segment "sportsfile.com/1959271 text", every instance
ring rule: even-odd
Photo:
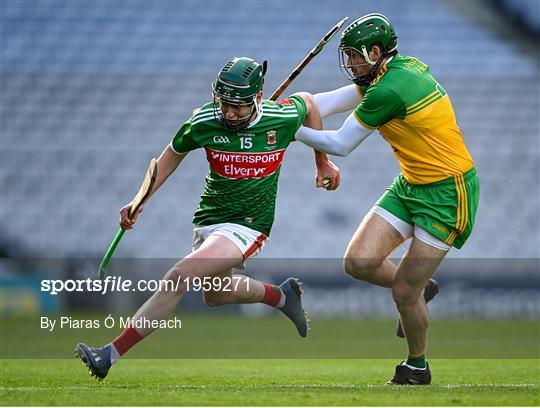
[[[54,279],[45,279],[41,281],[41,291],[54,295],[64,292],[94,292],[104,294],[112,292],[149,291],[153,292],[158,291],[178,291],[181,287],[188,291],[217,291],[228,292],[237,291],[239,284],[245,284],[246,290],[250,291],[249,282],[249,278],[243,276],[221,277],[184,277],[180,276],[175,280],[140,280],[134,281],[117,276],[109,276],[102,280],[98,280],[90,278],[82,279],[70,279],[66,280]]]

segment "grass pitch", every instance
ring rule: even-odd
[[[65,330],[51,332],[40,330],[38,318],[1,320],[0,405],[67,405],[78,406],[101,405],[184,405],[285,406],[374,405],[517,405],[539,406],[540,402],[539,322],[481,322],[432,322],[429,336],[430,352],[428,356],[433,376],[433,385],[422,387],[392,387],[383,385],[393,375],[394,367],[405,355],[405,342],[394,335],[394,321],[314,321],[314,331],[305,339],[299,337],[289,321],[278,316],[261,319],[249,319],[236,315],[208,313],[201,315],[181,315],[184,324],[181,330],[161,330],[139,344],[121,361],[112,368],[106,380],[101,383],[90,377],[85,366],[73,357],[75,344],[81,340],[93,346],[105,344],[118,333],[119,329]]]
[[[81,362],[74,360],[2,360],[1,400],[3,405],[187,405],[225,405],[288,406],[345,405],[532,405],[539,405],[539,371],[538,360],[431,360],[434,383],[425,387],[391,387],[382,385],[393,375],[394,360],[212,360],[123,360],[114,367],[105,381],[99,382],[90,377]]]

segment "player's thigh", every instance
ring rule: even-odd
[[[263,233],[245,226],[234,223],[222,223],[213,225],[198,227],[194,227],[193,250],[199,249],[208,238],[214,236],[221,236],[227,238],[236,245],[242,254],[244,261],[257,255],[262,249],[268,237]],[[245,266],[244,262],[241,262],[234,268],[244,270]]]
[[[232,274],[232,268],[243,261],[243,255],[239,248],[229,239],[223,236],[217,235],[210,235],[198,249],[188,255],[174,266],[169,273],[173,275],[177,278],[212,277],[217,276],[227,276],[228,273]]]
[[[413,225],[410,219],[411,215],[405,203],[401,197],[405,189],[403,177],[398,175],[363,220],[355,232],[348,245],[345,257],[352,259],[376,260],[380,260],[389,256],[393,250],[407,239],[411,238],[413,231]]]
[[[383,259],[390,255],[391,252],[405,240],[401,233],[388,221],[380,215],[371,210],[364,218],[351,239],[346,249],[345,258],[358,259]]]

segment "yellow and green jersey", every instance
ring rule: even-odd
[[[285,151],[307,116],[307,109],[302,97],[294,96],[278,102],[263,100],[262,105],[262,112],[247,128],[237,131],[227,129],[220,125],[214,114],[216,107],[213,103],[206,104],[191,117],[180,129],[171,142],[172,149],[178,153],[183,153],[199,148],[204,148],[210,167],[199,205],[194,215],[193,224],[202,226],[223,223],[235,223],[260,231],[269,237],[274,218],[278,179]]]
[[[462,134],[457,124],[453,108],[445,89],[430,75],[428,66],[415,58],[397,54],[385,64],[373,82],[368,87],[357,87],[362,96],[362,101],[355,110],[355,116],[363,126],[378,129],[383,138],[389,142],[400,164],[403,176],[410,184],[427,184],[465,173],[475,165],[464,142]]]

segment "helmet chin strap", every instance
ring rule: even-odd
[[[255,115],[255,119],[262,114],[262,99],[260,103],[257,103],[257,101],[255,97],[254,103],[256,116]]]
[[[362,45],[361,48],[362,54],[367,63],[373,66],[374,65],[378,62],[376,61],[372,61],[369,56],[369,53],[366,48],[365,45]]]
[[[356,77],[353,82],[358,85],[369,85],[373,80],[376,76],[382,61],[386,55],[386,53],[382,53],[378,59],[374,61],[370,59],[369,54],[366,49],[365,45],[362,45],[361,50],[362,55],[367,63],[372,66],[372,68],[369,73],[365,74],[360,77]]]

